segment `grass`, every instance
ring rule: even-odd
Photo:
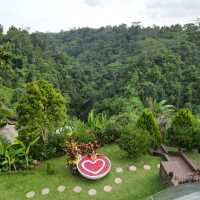
[[[162,190],[163,186],[160,184],[157,166],[160,160],[159,158],[150,156],[148,155],[144,156],[137,161],[128,159],[123,151],[121,151],[117,145],[109,145],[100,149],[100,152],[106,154],[110,159],[112,163],[112,169],[109,175],[102,179],[97,181],[93,181],[87,180],[79,176],[72,176],[70,170],[65,168],[65,157],[55,159],[47,161],[55,166],[56,173],[53,175],[46,175],[46,162],[42,163],[40,167],[36,170],[34,170],[26,174],[13,174],[7,175],[5,174],[0,176],[0,200],[25,200],[25,194],[30,191],[36,191],[36,196],[32,199],[38,200],[42,200],[46,199],[51,200],[64,200],[62,199],[77,200],[79,199],[84,200],[93,199],[100,200],[104,199],[109,200],[145,200],[150,195]],[[88,196],[87,191],[91,188],[97,189],[97,195],[92,198]],[[47,196],[43,196],[39,193],[44,186],[50,188],[50,192]],[[112,192],[108,194],[103,191],[104,185],[111,185],[113,188]],[[75,185],[78,185],[82,187],[82,192],[78,194],[72,191]],[[60,185],[66,185],[66,190],[62,193],[58,193],[56,188]],[[132,172],[128,171],[128,166],[134,164],[137,168],[137,172]],[[114,182],[115,177],[121,177],[123,180],[122,184],[116,185]],[[123,167],[124,172],[118,175],[115,171],[115,167]],[[142,166],[145,164],[150,164],[152,169],[149,171],[145,171]]]
[[[200,168],[200,153],[197,152],[197,151],[194,151],[190,152],[186,153],[186,154],[189,158],[196,166]]]

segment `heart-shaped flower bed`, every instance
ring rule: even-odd
[[[107,175],[109,172],[111,168],[111,163],[109,159],[106,156],[102,155],[96,155],[96,159],[94,160],[88,155],[84,156],[83,156],[77,164],[77,167],[80,174],[86,178],[94,180],[99,179]]]

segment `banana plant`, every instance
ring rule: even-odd
[[[36,142],[37,144],[37,140],[38,141],[40,137],[35,138],[32,142],[31,142],[27,145],[25,145],[22,141],[18,140],[17,141],[19,145],[20,143],[21,147],[21,152],[23,155],[25,159],[26,163],[26,167],[28,170],[29,164],[29,155],[31,146],[35,144]]]
[[[15,142],[11,144],[5,143],[1,141],[0,142],[0,155],[3,161],[1,163],[2,166],[6,168],[8,168],[9,171],[11,171],[12,167],[12,165],[15,170],[16,170],[16,164],[15,166],[16,159],[19,155],[20,154],[22,153],[22,149],[20,148],[15,148],[16,145],[18,145],[18,142]]]
[[[39,137],[36,138],[26,146],[22,141],[16,139],[12,144],[8,144],[3,142],[0,140],[0,154],[1,166],[2,166],[10,171],[11,171],[13,166],[14,170],[17,170],[16,163],[18,160],[19,159],[25,159],[26,163],[26,167],[28,170],[29,164],[29,155],[31,146],[35,144],[38,141]]]

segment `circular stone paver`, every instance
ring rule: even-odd
[[[35,192],[33,191],[29,191],[31,192],[26,193],[26,198],[33,198],[35,196]]]
[[[104,191],[107,192],[111,192],[112,190],[112,186],[108,185],[104,186]]]
[[[64,192],[65,188],[65,186],[61,185],[57,188],[58,193],[59,192]]]
[[[137,170],[136,166],[132,165],[133,166],[129,166],[129,171],[136,171]]]
[[[46,195],[50,192],[49,188],[45,188],[43,189],[42,189],[41,193],[42,195]]]
[[[149,165],[144,165],[144,170],[151,170],[151,166]]]
[[[115,179],[115,183],[117,184],[121,184],[122,183],[122,179],[118,177],[116,178]]]
[[[157,164],[157,168],[160,169],[160,164]]]
[[[75,186],[73,189],[74,192],[76,193],[80,193],[82,189],[80,186]]]
[[[92,189],[88,190],[88,195],[93,196],[95,196],[97,192],[96,191],[95,189]]]
[[[116,170],[117,173],[122,173],[123,171],[124,170],[120,167],[116,168]]]

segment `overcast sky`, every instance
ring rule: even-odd
[[[124,23],[129,25],[133,22],[137,21],[141,21],[144,26],[156,24],[157,25],[167,25],[179,23],[183,24],[192,22],[196,18],[200,17],[200,0],[0,0],[0,24],[4,25],[5,30],[12,25],[23,28],[30,27],[32,31],[44,31],[57,32],[61,30],[67,30],[76,27],[97,27],[109,25],[118,25]]]

